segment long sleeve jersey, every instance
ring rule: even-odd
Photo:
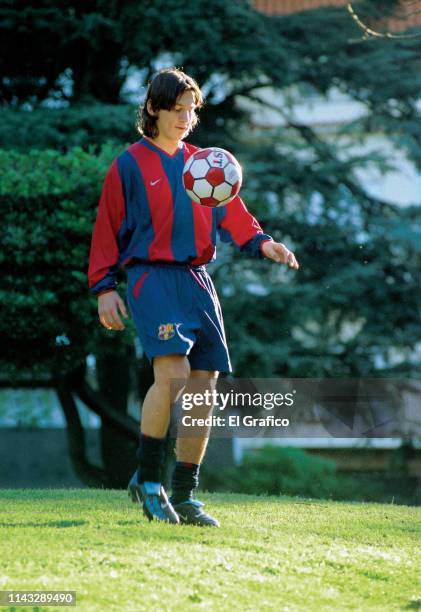
[[[199,148],[183,142],[173,155],[168,154],[146,138],[142,138],[114,160],[105,178],[92,237],[88,276],[90,291],[96,295],[116,288],[118,270],[137,260],[144,262],[160,262],[202,265],[215,259],[216,251],[215,247],[217,232],[222,241],[234,243],[237,247],[255,257],[261,257],[260,244],[272,238],[263,233],[258,221],[250,214],[241,198],[237,196],[224,207],[209,208],[190,200],[183,186],[182,173],[185,162]]]

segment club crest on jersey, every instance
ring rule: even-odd
[[[158,336],[160,340],[168,340],[172,338],[175,334],[174,323],[167,323],[165,324],[160,324],[158,330]]]

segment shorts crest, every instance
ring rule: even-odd
[[[160,340],[168,340],[174,337],[175,334],[174,323],[167,323],[165,324],[160,324],[158,330],[158,336]]]

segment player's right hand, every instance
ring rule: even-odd
[[[98,313],[101,324],[108,330],[124,330],[125,327],[120,317],[119,312],[126,318],[128,318],[128,314],[126,308],[125,303],[116,291],[111,291],[98,296]]]

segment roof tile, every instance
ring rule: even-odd
[[[345,6],[349,0],[253,0],[253,4],[256,10],[263,12],[270,15],[290,14],[291,13],[314,9],[324,6]]]
[[[349,0],[251,0],[256,10],[269,15],[285,15],[323,7],[331,6],[344,7],[348,4]],[[403,22],[399,20],[394,20],[384,21],[382,25],[387,24],[389,28],[397,32],[403,31],[409,27],[414,27],[421,26],[421,10],[415,10],[411,18]]]

